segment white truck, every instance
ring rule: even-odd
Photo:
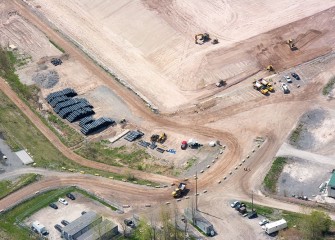
[[[264,229],[267,234],[271,234],[273,233],[281,230],[287,228],[287,224],[286,220],[283,219],[273,222],[267,224],[262,227]]]
[[[34,232],[35,230],[35,232],[45,236],[49,234],[49,233],[46,229],[44,225],[43,225],[37,221],[35,221],[32,223],[32,227],[31,227]]]

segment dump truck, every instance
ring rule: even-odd
[[[181,149],[184,150],[186,150],[188,146],[187,141],[182,141],[181,145]]]
[[[286,43],[289,45],[291,51],[293,51],[297,50],[297,47],[295,46],[294,39],[289,39],[289,41],[288,39]]]
[[[287,228],[287,224],[286,220],[282,219],[280,220],[266,224],[263,228],[267,234],[271,234],[273,233],[284,229]]]
[[[258,90],[259,91],[263,94],[266,95],[268,93],[268,89],[260,83],[258,81],[254,81],[253,84],[254,89]]]
[[[266,69],[271,72],[272,70],[274,72],[275,71],[273,65],[268,65]]]
[[[271,84],[271,83],[262,78],[262,79],[259,80],[260,83],[264,86],[265,86],[268,91],[273,92],[274,90],[274,89]]]
[[[172,196],[175,198],[181,197],[181,196],[184,192],[186,188],[186,184],[185,183],[181,183],[177,186],[179,187],[175,189],[176,190],[172,192]]]

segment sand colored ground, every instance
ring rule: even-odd
[[[33,0],[29,2],[34,6],[38,6],[37,11],[43,14],[63,32],[68,35],[90,54],[131,85],[161,109],[171,108],[187,102],[208,92],[205,87],[222,79],[236,81],[258,71],[273,58],[274,64],[281,62],[282,58],[290,59],[291,53],[284,42],[289,38],[296,38],[300,40],[298,45],[302,48],[318,40],[332,28],[332,24],[324,25],[325,19],[330,20],[331,13],[325,14],[320,17],[312,18],[316,29],[290,26],[257,39],[244,41],[260,34],[312,15],[329,8],[335,5],[333,0],[320,2],[315,0],[303,1],[278,1],[268,0],[257,3],[245,4],[243,0],[235,1],[203,1],[199,2],[191,1],[126,1],[122,0],[110,1],[62,1],[58,0],[54,1]],[[212,36],[219,39],[220,44],[216,45],[209,44],[199,45],[194,45],[194,34],[207,32]],[[330,50],[331,46],[325,49],[308,46],[321,54]],[[300,53],[302,59],[306,58],[306,53]],[[310,51],[307,55],[313,55]]]
[[[23,18],[20,16],[18,11],[4,0],[0,0],[0,7],[0,45],[6,47],[13,45],[20,48],[20,53],[29,53],[33,60],[37,60],[42,57],[48,55],[55,55],[60,53],[49,41],[41,31],[29,23]]]

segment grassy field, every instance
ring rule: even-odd
[[[267,174],[264,179],[264,185],[266,189],[272,193],[275,193],[277,189],[277,185],[278,179],[286,163],[287,159],[283,157],[277,157],[274,161],[271,167],[271,168]]]
[[[63,122],[60,118],[55,115],[51,113],[49,113],[47,119],[43,118],[48,122],[44,123],[47,125],[51,125],[51,129],[55,129],[53,131],[66,146],[71,147],[72,147],[83,142],[84,138],[82,134],[78,132],[67,124]]]
[[[256,210],[257,214],[269,219],[271,221],[275,221],[283,218],[287,221],[289,229],[290,228],[294,226],[300,227],[301,226],[300,222],[301,223],[305,215],[303,214],[291,212],[279,209],[271,208],[255,204],[253,206],[254,210]],[[251,212],[251,204],[250,202],[246,202],[247,210],[248,208]]]
[[[291,134],[289,140],[290,138],[290,144],[295,145],[296,143],[300,138],[301,131],[303,130],[303,124],[299,124],[294,130]]]
[[[99,202],[106,206],[111,208],[113,210],[117,210],[114,207],[81,190],[79,190],[74,187],[69,187],[71,188],[66,188],[48,191],[39,195],[34,198],[27,201],[17,206],[4,214],[0,215],[0,237],[2,231],[2,235],[10,237],[9,239],[18,240],[35,239],[34,237],[32,238],[29,237],[31,232],[28,228],[18,226],[18,223],[23,222],[24,219],[30,216],[41,209],[49,205],[49,203],[57,201],[59,197],[64,197],[66,193],[73,192],[78,192],[82,194],[87,197]]]
[[[170,170],[172,170],[171,166],[164,166],[156,164],[155,161],[156,159],[149,154],[144,150],[134,145],[127,147],[125,146],[114,148],[109,147],[110,142],[103,140],[99,142],[91,142],[83,145],[78,149],[75,152],[80,155],[91,160],[104,163],[109,165],[118,166],[122,166],[143,171],[157,173],[169,173]]]
[[[30,174],[25,174],[21,176],[13,181],[6,180],[2,181],[0,181],[0,199],[1,199],[14,192],[36,181],[40,178],[40,176],[36,174],[32,173]]]
[[[334,89],[335,83],[335,76],[333,77],[332,77],[324,87],[322,93],[324,94],[322,95],[327,95]]]

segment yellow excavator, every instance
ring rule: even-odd
[[[195,44],[202,44],[210,40],[209,34],[208,33],[205,33],[201,34],[196,34],[195,37]]]
[[[297,47],[296,47],[293,39],[289,39],[289,41],[288,39],[286,43],[289,45],[290,49],[290,50],[295,51],[293,50],[297,50]]]
[[[271,72],[274,72],[275,71],[273,65],[268,65],[266,69]]]
[[[162,143],[164,143],[166,141],[167,137],[168,136],[164,133],[162,133],[159,137],[157,141],[157,142]]]

